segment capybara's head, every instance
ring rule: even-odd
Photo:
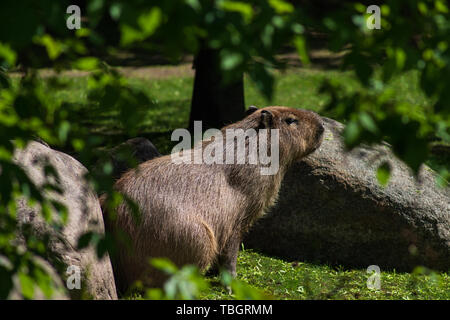
[[[311,111],[286,107],[275,106],[258,109],[252,106],[247,112],[248,115],[246,119],[255,124],[258,128],[275,129],[279,129],[279,140],[280,156],[289,157],[292,162],[300,159],[316,150],[322,144],[324,130],[323,121],[319,115]]]

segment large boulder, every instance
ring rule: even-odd
[[[17,204],[17,216],[20,226],[29,230],[38,237],[49,235],[50,239],[48,243],[49,261],[52,267],[61,277],[64,281],[76,269],[80,270],[81,280],[81,289],[67,290],[67,294],[72,298],[117,299],[116,291],[111,263],[107,254],[99,261],[94,247],[90,246],[81,250],[77,250],[78,239],[81,235],[91,231],[100,234],[104,234],[104,225],[101,210],[97,196],[92,188],[84,179],[87,169],[71,156],[54,150],[38,142],[30,142],[25,149],[17,150],[13,159],[24,169],[30,179],[39,187],[48,182],[57,183],[62,193],[46,191],[47,197],[64,205],[68,210],[68,221],[61,230],[56,230],[45,221],[40,213],[41,209],[37,206],[30,207],[24,199],[20,199]],[[59,179],[44,173],[44,168],[48,163],[55,169]],[[67,272],[68,266],[75,266]]]
[[[284,179],[277,204],[266,216],[257,222],[245,240],[245,246],[269,254],[292,260],[301,260],[342,265],[348,267],[366,267],[377,264],[381,269],[395,269],[401,271],[409,271],[418,265],[446,271],[450,270],[450,191],[436,186],[436,174],[429,168],[424,165],[416,179],[408,168],[393,155],[388,145],[381,145],[374,147],[363,146],[346,153],[340,135],[343,125],[333,120],[324,118],[326,130],[323,143],[317,151],[293,166]],[[381,187],[376,178],[376,168],[384,161],[389,162],[391,169],[391,177],[386,187]]]
[[[141,163],[159,156],[161,155],[153,144],[148,139],[141,137],[138,137],[129,139],[122,143],[104,152],[104,157],[97,162],[90,172],[98,172],[103,170],[104,163],[111,162],[113,167],[112,177],[117,180],[126,171],[132,167],[136,166]]]

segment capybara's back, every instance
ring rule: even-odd
[[[251,151],[247,151],[244,163],[191,163],[179,162],[175,163],[171,155],[150,160],[127,172],[116,183],[114,188],[136,203],[140,211],[140,216],[136,219],[131,209],[125,202],[118,206],[115,219],[109,219],[108,228],[116,234],[123,231],[129,238],[131,242],[128,247],[117,240],[118,252],[113,258],[113,265],[118,287],[123,293],[135,280],[140,280],[147,286],[161,286],[166,277],[151,267],[148,260],[152,257],[167,257],[177,265],[194,264],[203,270],[210,266],[222,266],[235,275],[236,258],[243,235],[257,218],[275,202],[283,176],[290,164],[315,150],[321,144],[323,129],[320,117],[311,112],[283,107],[268,107],[254,112],[241,121],[221,129],[225,136],[226,129],[255,129],[258,136],[261,129],[278,129],[279,169],[272,174],[261,175],[261,163],[249,163],[248,158]],[[225,155],[227,148],[235,148],[234,140],[219,142]],[[196,148],[184,151],[185,155],[201,152],[202,148]],[[262,140],[258,140],[256,152],[260,149]],[[243,141],[249,146],[248,135]],[[208,141],[203,147],[209,143],[219,143]]]

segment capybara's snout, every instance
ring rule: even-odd
[[[325,130],[324,124],[321,118],[318,123],[315,137],[316,143],[315,149],[319,148],[323,140],[323,138]]]
[[[312,111],[308,111],[311,115],[312,118],[310,122],[312,123],[312,135],[311,133],[312,140],[309,145],[311,146],[311,152],[312,152],[318,149],[322,143],[325,130],[324,120],[321,117],[321,116],[316,113]]]

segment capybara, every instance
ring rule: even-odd
[[[225,155],[232,148],[236,152],[236,142],[245,135],[246,130],[255,132],[259,139],[255,149],[249,148],[251,135],[245,136],[243,140],[248,148],[238,162],[239,151],[235,161],[223,163],[195,163],[175,162],[172,154],[152,159],[125,173],[115,184],[115,189],[133,201],[140,209],[140,219],[135,220],[129,205],[124,202],[117,207],[114,221],[109,219],[107,227],[114,231],[120,230],[126,233],[131,241],[131,246],[124,246],[117,242],[119,249],[113,260],[113,266],[119,291],[124,292],[135,280],[140,280],[147,286],[161,286],[165,278],[161,273],[149,266],[149,257],[167,257],[178,266],[195,263],[202,271],[209,267],[226,269],[234,276],[236,272],[236,259],[243,236],[255,220],[259,218],[276,200],[284,174],[293,162],[301,159],[315,150],[321,145],[324,128],[320,117],[313,112],[285,107],[268,107],[260,109],[252,107],[244,119],[225,127],[220,131],[224,137],[222,141],[215,137],[205,140],[188,150],[183,151],[179,154],[190,157],[215,143],[220,149],[214,149],[213,154],[222,148]],[[278,161],[276,172],[263,174],[261,169],[268,166],[260,161],[250,162],[252,153],[258,152],[265,140],[268,144],[267,153],[273,155],[278,147],[278,157],[271,162]],[[233,139],[226,139],[226,133],[231,131],[237,133]],[[278,136],[278,141],[273,139],[276,131]]]

